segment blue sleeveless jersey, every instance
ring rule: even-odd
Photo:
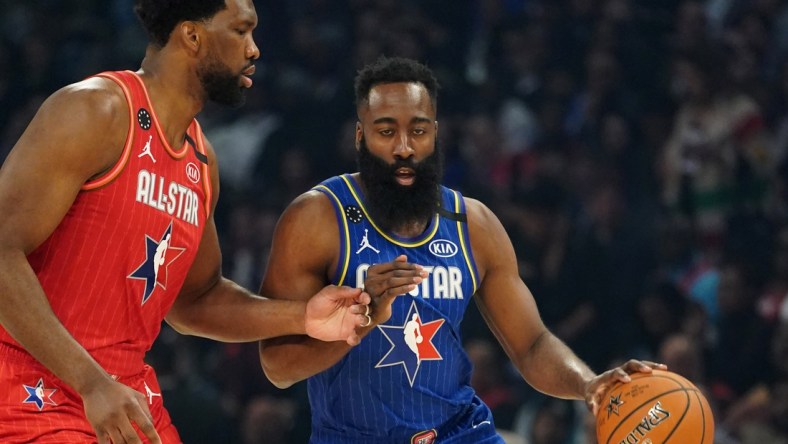
[[[360,188],[352,176],[342,175],[327,180],[314,188],[328,196],[335,208],[340,232],[340,252],[339,263],[332,284],[362,287],[368,266],[391,261],[404,253],[410,262],[421,265],[431,273],[413,292],[396,298],[392,305],[392,316],[386,323],[375,328],[337,364],[307,380],[312,416],[312,443],[362,443],[503,442],[495,434],[490,411],[479,399],[470,386],[471,365],[462,347],[460,326],[465,310],[477,288],[479,279],[470,247],[463,198],[458,192],[442,187],[442,207],[461,217],[447,217],[436,214],[423,234],[414,238],[405,238],[382,231],[368,215]]]

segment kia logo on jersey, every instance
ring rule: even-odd
[[[438,239],[433,241],[429,244],[429,250],[433,255],[444,258],[448,258],[454,256],[458,251],[457,245],[452,242],[448,240],[442,239]]]
[[[198,167],[194,163],[190,162],[186,166],[186,174],[189,180],[195,184],[199,183],[200,179],[200,172]]]

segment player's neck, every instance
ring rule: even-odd
[[[146,87],[151,102],[163,131],[171,145],[176,147],[182,144],[185,133],[195,116],[200,112],[204,105],[204,100],[201,95],[201,86],[184,61],[178,59],[176,55],[169,52],[166,47],[160,50],[149,47],[138,72]]]

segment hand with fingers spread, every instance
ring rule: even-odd
[[[96,384],[81,393],[86,417],[96,432],[99,444],[134,444],[143,442],[132,425],[134,423],[151,444],[161,444],[161,440],[155,429],[152,416],[148,407],[146,398],[143,394],[109,378]]]
[[[585,400],[588,407],[595,417],[603,401],[603,397],[612,386],[619,381],[625,383],[631,380],[630,374],[638,372],[651,373],[653,369],[664,370],[668,370],[666,365],[648,361],[641,361],[633,359],[621,365],[605,372],[590,380],[586,386],[585,395]]]
[[[369,321],[363,328],[373,324],[379,324],[388,320],[391,315],[391,305],[395,297],[406,294],[411,291],[428,276],[428,272],[419,265],[407,262],[407,257],[401,254],[394,261],[373,265],[367,271],[367,275],[364,284],[364,288],[371,298],[371,313],[368,313]]]
[[[334,341],[345,341],[352,346],[356,345],[361,341],[355,329],[368,323],[368,318],[370,298],[369,294],[357,288],[330,285],[325,287],[309,300],[306,308],[305,325],[307,334],[314,338],[329,342]]]

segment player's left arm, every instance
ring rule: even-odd
[[[211,145],[205,139],[213,192],[211,215],[206,223],[197,254],[178,297],[166,317],[166,321],[179,333],[205,337],[226,342],[248,342],[285,335],[306,334],[307,302],[301,301],[269,299],[253,293],[223,276],[221,272],[221,253],[213,215],[219,195],[219,176],[215,153]],[[366,309],[358,301],[368,301],[359,289],[344,287],[325,288],[315,296],[314,302],[336,299],[337,303],[331,310],[346,310],[352,314],[363,313]],[[353,330],[361,321],[355,321],[360,316],[347,316],[340,326],[328,336],[317,338],[328,341],[343,340],[358,340]],[[340,318],[327,313],[316,313],[327,319],[336,321]]]
[[[533,296],[519,275],[515,253],[511,242],[504,228],[496,216],[484,204],[472,199],[466,199],[471,245],[480,275],[481,284],[475,296],[481,314],[509,357],[527,382],[535,389],[552,396],[567,399],[582,399],[595,412],[607,387],[618,380],[627,381],[629,373],[640,371],[650,372],[657,364],[632,360],[621,366],[597,375],[562,341],[552,333],[543,323]]]

